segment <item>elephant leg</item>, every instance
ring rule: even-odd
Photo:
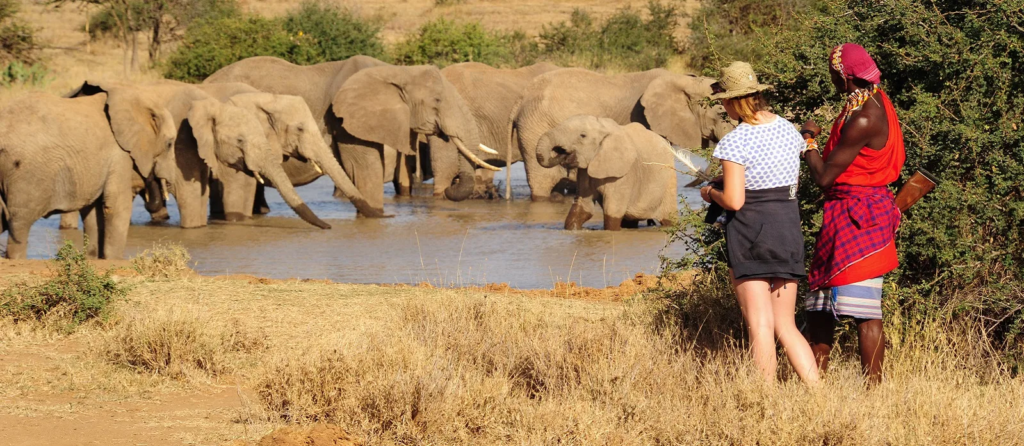
[[[340,156],[343,166],[357,188],[371,208],[383,209],[384,193],[384,169],[382,149],[379,145],[375,146],[360,144],[345,144],[340,149]],[[357,217],[362,215],[357,212]]]
[[[79,216],[77,212],[68,212],[61,214],[59,229],[62,230],[71,230],[79,228],[79,222],[78,220]]]
[[[622,229],[622,217],[613,217],[606,214],[604,217],[604,229],[611,231],[618,231]]]
[[[27,256],[27,246],[30,229],[36,219],[20,218],[16,215],[10,215],[9,220],[7,250],[6,255],[8,259],[25,259]]]
[[[409,157],[403,154],[399,153],[397,157],[395,176],[393,182],[397,195],[402,196],[411,196],[412,194],[411,188],[412,182],[412,177],[409,164]]]
[[[83,226],[85,246],[85,251],[88,258],[99,258],[99,242],[100,238],[99,223],[97,219],[97,210],[99,206],[97,202],[84,208],[79,211],[83,222]]]
[[[270,213],[269,205],[266,199],[265,193],[266,185],[256,183],[255,188],[255,196],[252,211],[254,215],[265,215]],[[337,193],[339,189],[335,188],[335,193]]]
[[[103,259],[123,259],[130,221],[132,208],[131,179],[132,160],[126,156],[122,160],[123,164],[119,170],[109,178],[103,194],[102,220],[103,224],[102,228],[103,246],[100,254]]]
[[[244,221],[252,218],[257,190],[257,180],[241,171],[233,169],[224,168],[219,170],[218,177],[222,190],[222,201],[224,220],[232,222]]]

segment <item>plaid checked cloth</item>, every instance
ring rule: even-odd
[[[893,193],[886,186],[866,186],[836,185],[826,192],[822,228],[817,238],[815,250],[808,277],[809,284],[811,291],[821,289],[834,277],[855,263],[879,251],[894,242],[896,232],[900,223],[901,214],[895,204]]]

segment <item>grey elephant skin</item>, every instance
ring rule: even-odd
[[[510,142],[507,126],[510,113],[522,96],[527,85],[537,76],[562,68],[548,63],[540,63],[517,69],[498,69],[481,63],[467,62],[448,66],[441,70],[443,76],[451,83],[466,102],[471,111],[480,132],[481,143],[498,153],[477,152],[481,159],[495,166],[503,166],[523,160],[519,150],[509,150]],[[439,137],[429,137],[430,169],[434,178],[434,196],[442,196],[443,188],[451,184],[458,173],[458,162],[454,148],[445,146],[452,144]],[[493,198],[497,194],[494,190],[494,171],[487,169],[476,169],[473,197]],[[473,151],[477,147],[468,147]]]
[[[40,218],[58,213],[80,211],[89,242],[86,249],[89,257],[122,258],[130,222],[134,183],[141,184],[141,179],[159,175],[164,178],[171,175],[165,168],[161,173],[157,169],[158,163],[173,163],[176,128],[172,116],[159,104],[146,98],[134,89],[121,88],[89,97],[65,98],[35,93],[15,100],[0,112],[0,223],[0,233],[4,228],[9,232],[6,256],[11,259],[26,258],[29,231],[33,223]]]
[[[623,126],[610,119],[582,115],[569,118],[541,136],[537,149],[537,162],[545,168],[560,166],[577,170],[578,195],[566,218],[565,229],[578,229],[595,214],[595,204],[600,204],[604,214],[604,230],[618,230],[624,227],[635,227],[639,221],[653,219],[664,225],[673,224],[677,213],[677,181],[672,150],[666,139],[637,123],[630,123]]]
[[[417,134],[438,135],[455,143],[459,165],[459,181],[444,191],[446,197],[456,201],[464,200],[472,193],[474,164],[484,163],[466,148],[479,146],[479,134],[468,107],[453,86],[443,78],[436,67],[426,66],[403,67],[390,65],[367,56],[356,56],[346,60],[301,67],[273,57],[254,57],[237,62],[215,72],[203,83],[241,82],[268,93],[294,95],[304,99],[322,131],[331,140],[342,165],[358,190],[374,209],[383,211],[383,185],[386,179],[396,177],[392,166],[407,168],[398,155],[415,156]],[[307,184],[321,175],[313,166],[293,157],[285,163],[285,168],[294,184]]]
[[[178,131],[174,147],[174,178],[169,180],[168,191],[175,196],[181,219],[181,228],[194,228],[207,226],[211,179],[240,173],[258,178],[264,178],[278,187],[284,200],[304,221],[323,229],[330,229],[329,225],[318,218],[297,195],[281,165],[281,153],[273,149],[256,117],[250,112],[235,104],[222,102],[193,85],[174,81],[164,80],[135,85],[147,99],[165,105],[177,125]],[[88,95],[105,91],[106,85],[88,81],[73,95]],[[156,199],[160,194],[149,193],[150,200]]]
[[[524,161],[532,199],[539,200],[558,197],[552,195],[552,190],[570,175],[564,167],[545,168],[537,162],[537,143],[546,132],[570,117],[577,115],[588,115],[612,119],[620,125],[636,122],[666,138],[673,144],[688,148],[702,147],[715,142],[736,126],[726,118],[722,105],[708,106],[702,102],[711,94],[711,85],[715,79],[673,73],[663,69],[616,75],[604,75],[581,69],[574,68],[554,71],[536,77],[526,88],[522,99],[510,114],[507,133],[514,136],[513,144],[520,151]]]

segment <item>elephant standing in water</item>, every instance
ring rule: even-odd
[[[604,230],[618,230],[622,227],[635,227],[640,220],[654,219],[663,225],[672,224],[677,214],[677,181],[672,150],[667,140],[636,122],[621,126],[612,119],[581,115],[566,120],[542,136],[537,147],[537,159],[540,165],[546,168],[558,166],[577,169],[578,195],[565,221],[565,229],[578,229],[593,216],[594,204],[600,204],[604,213]]]
[[[242,82],[265,92],[300,96],[305,100],[322,131],[331,138],[343,166],[363,197],[378,213],[383,211],[383,183],[399,170],[398,180],[409,182],[406,166],[398,155],[415,156],[417,134],[438,135],[453,142],[460,155],[451,157],[457,164],[459,182],[444,189],[445,196],[455,201],[465,200],[472,193],[474,164],[495,170],[467,148],[479,146],[479,134],[468,107],[453,86],[441,76],[440,70],[430,66],[393,66],[366,56],[356,56],[344,61],[330,62],[302,67],[273,57],[252,57],[220,69],[203,83]],[[311,164],[292,158],[284,164],[294,184],[307,184],[321,175]],[[403,169],[391,169],[392,165]]]
[[[240,173],[260,179],[264,176],[280,190],[283,199],[306,222],[324,229],[330,229],[329,225],[318,218],[297,195],[281,165],[282,153],[273,149],[256,117],[250,112],[234,104],[222,102],[193,85],[172,81],[159,81],[137,86],[141,93],[150,101],[164,105],[177,125],[177,135],[174,146],[174,178],[169,180],[168,191],[175,196],[179,209],[183,229],[206,226],[208,218],[210,179]],[[109,85],[87,81],[73,96],[85,96],[109,91]],[[151,201],[158,194],[149,193]]]
[[[700,147],[716,142],[736,126],[725,117],[724,108],[720,105],[709,107],[701,103],[711,94],[711,85],[715,80],[710,78],[677,74],[661,69],[618,75],[604,75],[581,69],[563,69],[539,75],[526,88],[523,97],[511,113],[507,124],[509,136],[514,134],[512,145],[517,147],[523,157],[533,200],[560,198],[560,191],[552,191],[570,175],[564,167],[544,168],[537,160],[537,143],[544,134],[568,118],[577,115],[589,115],[611,119],[623,125],[636,121],[678,146],[690,148]]]
[[[173,178],[174,148],[177,127],[171,114],[158,102],[134,88],[112,88],[103,93],[81,98],[61,98],[44,94],[30,94],[12,102],[0,112],[0,231],[8,230],[7,258],[22,259],[26,257],[29,230],[37,219],[57,213],[80,211],[89,241],[85,251],[92,257],[123,258],[134,194],[133,183],[142,184],[142,177]]]
[[[519,150],[510,151],[510,135],[506,134],[508,118],[513,108],[522,96],[524,88],[537,76],[561,68],[553,64],[541,63],[517,69],[497,69],[481,63],[470,62],[452,65],[440,70],[445,78],[452,84],[467,103],[480,131],[481,143],[492,151],[480,153],[480,158],[493,165],[506,165],[523,160]],[[432,135],[429,139],[431,169],[434,179],[434,195],[439,196],[458,174],[456,161],[444,157],[455,157],[455,152],[443,138]],[[497,195],[494,189],[494,171],[486,169],[476,169],[474,197],[493,197]],[[510,185],[506,184],[506,195]]]

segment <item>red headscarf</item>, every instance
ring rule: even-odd
[[[834,48],[830,55],[830,60],[831,66],[845,78],[858,78],[876,84],[880,83],[881,74],[877,66],[871,57],[862,46],[852,43],[845,43]]]

